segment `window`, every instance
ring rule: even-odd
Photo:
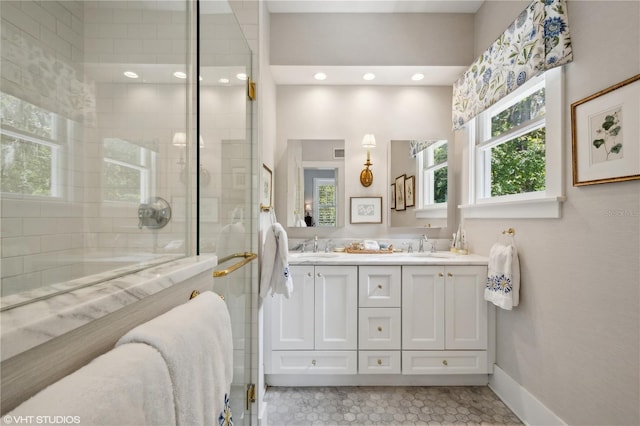
[[[477,116],[468,127],[470,145],[469,150],[469,205],[463,206],[466,217],[559,217],[559,202],[564,200],[561,189],[562,179],[562,69],[553,69],[533,79]]]
[[[333,227],[337,226],[336,221],[336,188],[335,179],[321,178],[314,178],[314,197],[317,201],[315,215],[317,219],[316,222],[316,226],[323,227]]]
[[[13,96],[0,92],[1,105],[0,114],[2,124],[0,132],[1,167],[0,186],[1,191],[7,193],[38,196],[58,197],[62,195],[60,177],[62,148],[58,140],[58,135],[56,123],[57,115]]]
[[[433,205],[447,203],[448,168],[448,142],[445,140],[441,140],[423,150],[418,156],[419,178],[422,185],[418,186],[422,189],[419,203],[421,208]]]
[[[152,176],[155,169],[156,153],[152,150],[124,140],[115,138],[107,138],[103,140],[104,154],[104,201],[129,202],[133,203],[146,202],[151,192]]]

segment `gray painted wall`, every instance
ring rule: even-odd
[[[640,268],[640,181],[573,187],[571,181],[570,104],[586,97],[640,72],[640,3],[636,1],[568,1],[568,11],[575,61],[565,67],[566,104],[565,108],[564,171],[566,200],[561,220],[465,220],[464,225],[474,251],[486,255],[501,230],[514,226],[521,260],[521,305],[510,312],[497,310],[497,365],[570,425],[640,424],[639,404],[640,398],[639,284]],[[476,38],[486,46],[514,19],[522,8],[503,2],[487,2],[478,12],[476,20]]]

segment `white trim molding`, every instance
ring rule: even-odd
[[[494,365],[494,372],[490,377],[489,382],[489,386],[496,394],[520,419],[525,425],[532,426],[566,426],[567,424],[547,407],[505,372],[496,365]]]
[[[501,202],[492,202],[464,205],[459,205],[459,207],[464,213],[465,218],[561,218],[561,205],[567,198],[563,196],[557,196],[555,197],[550,197],[518,200]]]

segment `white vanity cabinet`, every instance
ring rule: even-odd
[[[355,374],[357,370],[357,266],[294,265],[290,267],[294,288],[291,298],[287,299],[282,296],[277,296],[268,301],[265,310],[270,333],[264,337],[270,341],[271,350],[267,358],[265,369],[267,374]]]
[[[402,280],[402,374],[477,374],[490,372],[487,355],[488,345],[488,306],[483,297],[486,267],[482,266],[404,266]]]

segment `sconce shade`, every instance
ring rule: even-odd
[[[176,132],[178,133],[174,133],[172,143],[175,146],[181,147],[185,147],[186,145],[186,133],[180,132]]]
[[[365,148],[369,149],[371,148],[375,148],[376,146],[375,136],[372,134],[365,134],[362,141],[362,147]]]

